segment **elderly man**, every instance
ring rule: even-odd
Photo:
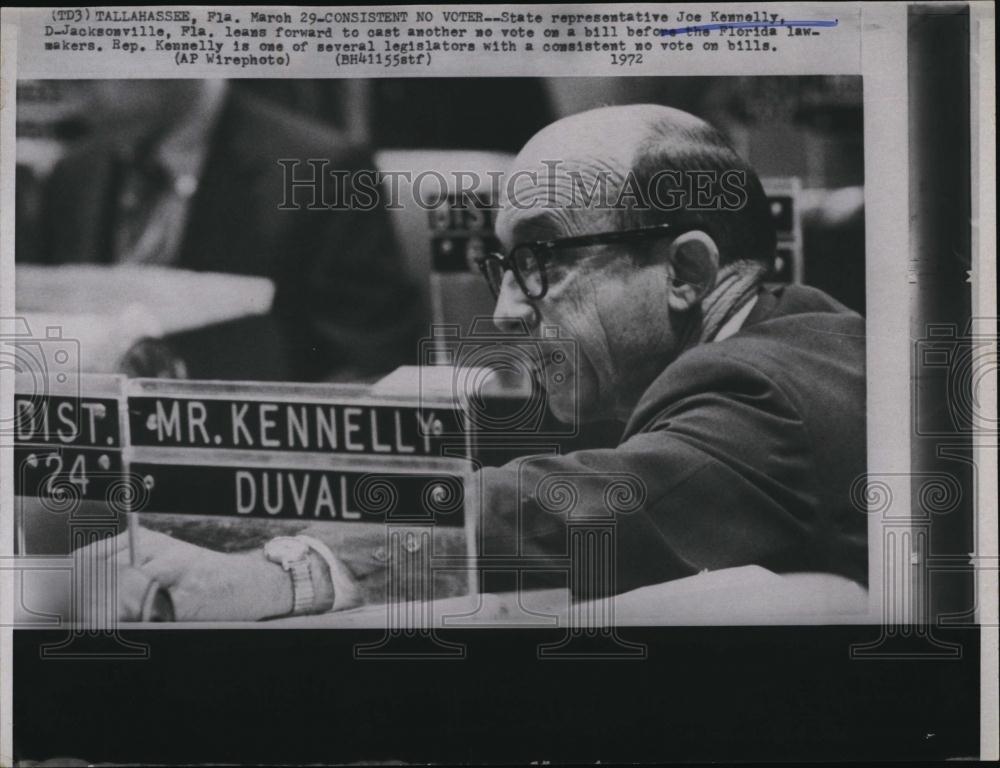
[[[866,471],[864,320],[818,290],[797,286],[767,289],[760,282],[776,245],[767,202],[757,176],[713,128],[691,115],[664,107],[640,105],[599,109],[562,120],[539,132],[518,155],[518,168],[528,170],[517,202],[497,218],[498,237],[510,249],[508,257],[487,259],[482,266],[497,295],[496,324],[556,325],[578,343],[579,359],[574,381],[548,388],[551,408],[562,419],[618,416],[628,424],[617,448],[538,457],[512,471],[487,471],[486,541],[502,541],[518,514],[524,544],[545,551],[565,547],[564,515],[548,509],[561,506],[532,495],[548,476],[569,475],[578,495],[574,516],[599,516],[605,501],[602,490],[616,473],[638,477],[645,500],[640,510],[616,517],[617,591],[725,567],[758,564],[775,571],[825,571],[867,582],[866,519],[853,509],[848,493],[854,479]],[[636,190],[632,195],[608,194],[609,211],[573,204],[582,189],[593,189],[602,172],[616,190]],[[726,179],[742,179],[742,195],[708,189],[699,202],[696,179]]]
[[[656,105],[600,108],[555,122],[532,138],[516,159],[517,179],[497,220],[497,234],[506,251],[481,258],[481,266],[497,297],[495,320],[498,326],[557,327],[578,346],[577,366],[562,383],[547,382],[551,409],[561,420],[619,417],[628,422],[618,447],[536,457],[480,473],[485,498],[483,547],[487,553],[565,553],[567,518],[608,512],[608,480],[624,477],[634,481],[635,505],[615,518],[616,573],[607,590],[622,591],[715,569],[756,564],[777,572],[812,571],[833,573],[867,582],[866,519],[852,507],[848,490],[865,469],[865,335],[863,319],[819,291],[799,286],[764,287],[761,280],[775,245],[766,199],[756,175],[711,126],[688,114]],[[220,555],[151,534],[142,567],[172,589],[180,616],[251,618],[289,614],[297,603],[291,578],[265,554]],[[305,541],[317,609],[350,604],[350,579],[319,542]],[[564,478],[576,492],[572,509],[545,498],[545,480]],[[739,179],[742,188],[715,189],[688,179]],[[591,191],[606,182],[603,200],[582,200],[581,190]]]

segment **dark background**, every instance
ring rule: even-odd
[[[560,640],[558,632],[490,629],[445,632],[441,637],[468,645],[465,661],[358,661],[351,658],[354,643],[378,641],[378,631],[191,631],[127,632],[125,637],[149,643],[152,653],[148,661],[41,661],[39,644],[64,639],[65,633],[15,631],[14,721],[16,758],[71,757],[125,763],[332,763],[404,761],[460,763],[730,761],[909,760],[976,756],[979,751],[979,636],[976,628],[937,631],[941,640],[962,643],[962,657],[955,660],[850,660],[849,645],[878,639],[880,627],[622,629],[622,638],[649,646],[646,661],[538,661],[536,644]]]

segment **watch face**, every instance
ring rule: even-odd
[[[267,542],[264,549],[266,557],[271,561],[280,563],[293,562],[302,559],[307,555],[309,548],[305,543],[297,539],[290,537],[278,537]]]

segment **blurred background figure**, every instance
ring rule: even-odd
[[[403,266],[380,200],[371,210],[305,210],[313,190],[297,189],[301,210],[279,210],[286,189],[280,159],[298,159],[309,174],[308,159],[319,158],[341,173],[375,169],[368,150],[334,128],[219,80],[107,80],[20,83],[19,102],[17,264],[114,266],[95,279],[93,269],[78,270],[79,279],[101,281],[108,306],[120,304],[124,284],[184,366],[164,365],[160,354],[126,354],[123,367],[136,374],[184,373],[193,377],[314,380],[334,378],[369,379],[412,360],[425,316],[420,293]],[[18,295],[19,308],[71,312],[65,279],[34,280],[34,296]],[[260,281],[235,281],[216,286],[220,300],[193,305],[190,299],[199,272],[224,273],[268,279],[274,288],[262,294]],[[173,300],[150,288],[148,303],[134,286],[143,281],[176,283]],[[221,319],[214,303],[230,307]],[[143,369],[143,361],[156,361],[152,369]],[[274,296],[262,309],[262,296]]]
[[[494,248],[489,213],[471,218],[453,209],[428,213],[404,198],[402,211],[277,211],[283,190],[278,158],[324,158],[340,170],[368,168],[449,174],[471,169],[500,171],[531,135],[558,118],[606,104],[655,103],[683,109],[717,126],[760,173],[770,198],[780,240],[772,280],[812,284],[863,315],[865,310],[864,168],[861,81],[858,77],[806,76],[796,77],[473,78],[191,81],[22,81],[18,91],[17,263],[68,264],[141,265],[161,282],[178,279],[177,288],[160,290],[151,305],[169,349],[184,359],[185,375],[201,378],[369,379],[415,359],[418,338],[428,335],[427,319],[467,326],[477,315],[490,316],[493,301],[467,266],[470,248]],[[274,298],[257,282],[235,283],[226,306],[209,307],[193,298],[205,294],[182,280],[180,270],[228,273],[272,280]],[[18,301],[62,305],[54,276],[32,282],[49,288],[49,296],[27,296],[19,284]],[[170,372],[161,349],[126,358],[158,373]],[[91,276],[71,274],[62,283],[80,287]],[[168,313],[163,293],[177,295]],[[138,293],[132,278],[126,293]]]

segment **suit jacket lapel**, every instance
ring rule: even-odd
[[[762,286],[758,294],[756,303],[741,327],[746,328],[763,321],[767,320],[774,312],[778,303],[778,299],[773,288],[768,286]]]

